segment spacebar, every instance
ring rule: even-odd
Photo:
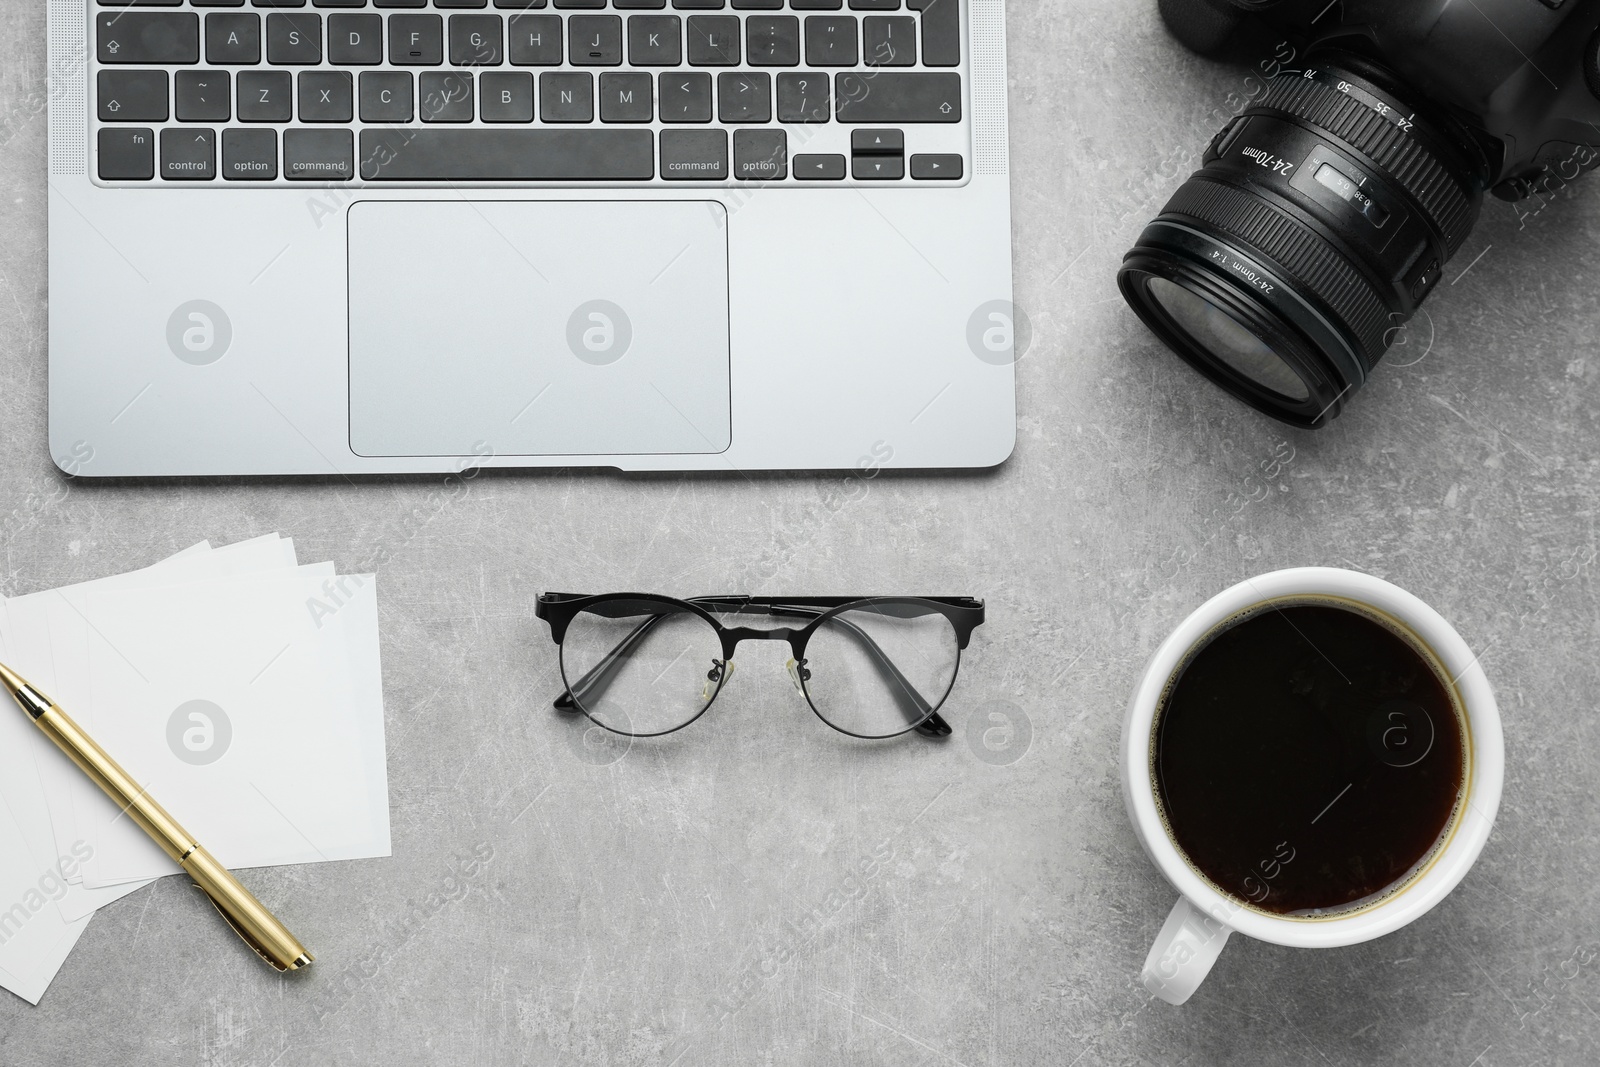
[[[655,176],[654,138],[650,130],[564,129],[441,129],[389,128],[362,130],[360,138],[361,174],[364,180],[524,181],[603,180],[649,180]]]

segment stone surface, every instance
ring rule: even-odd
[[[7,1064],[931,1064],[1529,1065],[1592,1063],[1600,1038],[1600,837],[1596,555],[1600,193],[1583,181],[1536,213],[1494,202],[1397,356],[1331,430],[1293,433],[1231,402],[1164,353],[1122,304],[1112,282],[1120,256],[1221,121],[1252,90],[1246,73],[1187,57],[1162,32],[1151,0],[1043,0],[1010,6],[1017,293],[1038,338],[1020,368],[1020,447],[993,473],[956,477],[484,475],[452,495],[433,479],[72,484],[53,468],[45,447],[46,231],[44,3],[0,4],[0,589],[12,595],[138,567],[203,537],[218,543],[282,529],[303,554],[353,567],[387,547],[380,579],[395,857],[254,872],[246,879],[321,956],[309,973],[280,979],[255,962],[179,879],[165,879],[100,913],[39,1008],[0,996],[0,1059]],[[1301,563],[1351,566],[1392,579],[1433,603],[1479,649],[1504,707],[1509,763],[1501,820],[1481,862],[1447,903],[1399,934],[1342,951],[1293,951],[1236,938],[1203,990],[1182,1010],[1151,1002],[1135,976],[1174,895],[1140,851],[1123,815],[1114,750],[1125,699],[1156,642],[1192,607],[1243,576]],[[990,603],[949,710],[958,735],[948,743],[857,744],[816,722],[784,678],[779,646],[751,646],[736,681],[704,722],[669,741],[603,748],[554,714],[555,650],[531,610],[539,590],[635,588],[689,595],[718,591],[974,593]],[[493,856],[468,875],[460,865],[480,846]]]

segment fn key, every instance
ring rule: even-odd
[[[98,175],[103,180],[152,180],[155,172],[155,134],[151,128],[102,128],[98,135]]]

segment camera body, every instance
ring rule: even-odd
[[[1330,422],[1365,382],[1471,232],[1487,191],[1510,201],[1553,192],[1600,162],[1600,0],[1159,0],[1163,16],[1178,40],[1202,55],[1249,63],[1265,80],[1251,80],[1249,104],[1211,141],[1201,164],[1144,232],[1119,271],[1119,285],[1131,306],[1167,345],[1217,384],[1258,409],[1291,424],[1314,428]]]
[[[1287,46],[1302,58],[1330,47],[1371,57],[1431,104],[1453,116],[1476,142],[1484,160],[1484,186],[1502,200],[1519,200],[1556,183],[1571,181],[1600,162],[1600,0],[1336,0],[1160,0],[1159,8],[1171,32],[1193,51],[1216,58],[1251,61],[1274,59]]]

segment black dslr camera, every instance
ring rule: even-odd
[[[1135,311],[1164,342],[1212,381],[1267,414],[1294,425],[1317,428],[1336,417],[1434,286],[1476,222],[1485,190],[1509,201],[1549,192],[1600,162],[1600,0],[1160,0],[1160,9],[1172,33],[1199,54],[1247,62],[1262,73],[1253,100],[1211,141],[1201,165],[1141,235],[1119,272],[1119,287]]]

